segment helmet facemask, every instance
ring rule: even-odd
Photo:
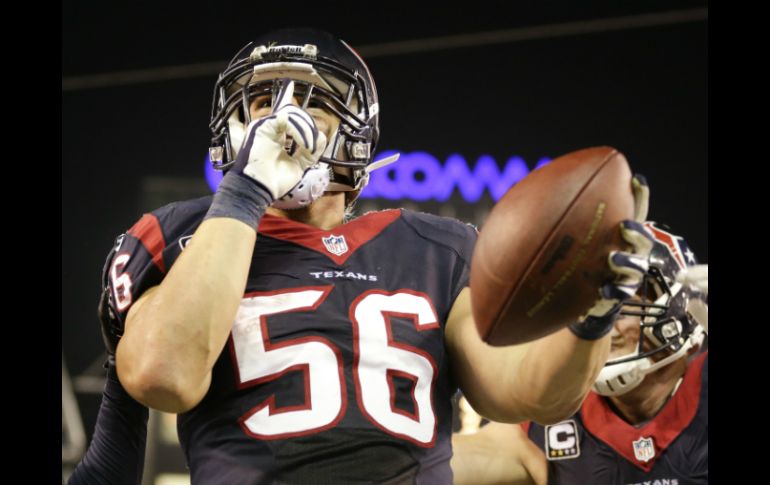
[[[295,81],[295,96],[303,110],[319,108],[339,119],[339,125],[328,137],[327,147],[318,164],[328,169],[330,180],[326,191],[360,191],[367,182],[373,155],[379,135],[379,108],[372,78],[364,63],[347,44],[338,40],[333,41],[317,32],[310,32],[309,37],[316,37],[319,45],[312,44],[296,45],[288,43],[254,41],[238,53],[216,82],[210,128],[212,132],[210,157],[215,169],[226,171],[233,164],[245,136],[245,130],[251,120],[249,106],[255,98],[269,94],[274,97],[280,87],[281,79],[288,78]],[[294,33],[284,34],[285,38],[293,38]]]

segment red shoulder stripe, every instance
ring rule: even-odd
[[[166,245],[159,222],[156,216],[150,214],[146,214],[127,232],[140,240],[152,258],[153,262],[162,273],[166,274],[165,264],[163,260],[162,253]]]

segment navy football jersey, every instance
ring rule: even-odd
[[[180,440],[190,466],[193,483],[217,484],[268,483],[451,483],[451,398],[456,390],[444,341],[444,326],[455,298],[468,283],[470,260],[477,233],[473,227],[455,220],[404,210],[389,210],[367,214],[329,231],[266,214],[261,221],[246,288],[227,343],[215,365],[210,390],[197,407],[177,417]],[[203,219],[212,197],[170,204],[147,215],[118,240],[105,266],[115,320],[114,332],[119,335],[131,304],[147,289],[160,283]]]
[[[92,439],[86,452],[68,480],[66,485],[89,485],[99,483],[108,483],[112,485],[140,485],[142,481],[145,453],[145,446],[149,413],[147,408],[131,398],[119,382],[115,367],[111,364],[107,370],[105,384]]]
[[[554,425],[544,426],[534,423],[525,424],[529,438],[544,450],[548,463],[549,484],[687,485],[708,483],[708,352],[704,352],[691,362],[678,390],[653,419],[640,427],[636,427],[626,422],[612,411],[604,398],[591,391],[579,412],[570,419]]]

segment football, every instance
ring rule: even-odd
[[[632,174],[625,156],[614,148],[605,146],[583,149],[564,155],[535,170],[514,186],[496,203],[482,227],[472,256],[470,280],[472,311],[480,335],[486,343],[497,346],[523,343],[548,335],[576,321],[588,311],[599,298],[598,288],[614,278],[607,261],[610,251],[631,249],[621,236],[619,227],[620,221],[634,218],[634,199],[631,182]]]

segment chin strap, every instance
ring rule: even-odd
[[[654,372],[662,367],[667,365],[684,356],[692,347],[702,345],[705,334],[704,329],[698,325],[679,350],[657,362],[648,357],[612,365],[605,365],[593,386],[593,390],[600,395],[609,396],[617,396],[627,393],[641,384],[647,374]],[[637,349],[634,353],[615,359],[618,360],[639,354]]]
[[[329,165],[323,162],[320,162],[315,165],[307,169],[299,183],[288,193],[272,204],[275,208],[288,210],[297,209],[308,206],[314,201],[320,198],[328,188],[330,184]]]

